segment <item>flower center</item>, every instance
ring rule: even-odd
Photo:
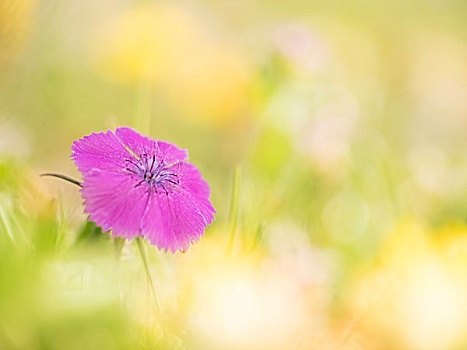
[[[142,154],[139,161],[136,161],[127,159],[129,166],[125,169],[133,175],[142,179],[134,186],[137,187],[144,183],[153,186],[162,187],[167,192],[165,187],[168,186],[178,185],[179,183],[178,175],[173,172],[170,165],[164,162],[157,162],[155,155],[151,157],[146,154]]]

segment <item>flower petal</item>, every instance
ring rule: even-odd
[[[123,144],[127,146],[135,155],[139,157],[144,154],[151,156],[156,155],[158,161],[164,161],[168,164],[186,160],[188,158],[188,154],[187,150],[178,148],[177,146],[171,143],[163,141],[157,141],[142,135],[128,127],[121,127],[116,129],[116,134]]]
[[[161,249],[169,249],[173,252],[188,249],[189,245],[197,241],[204,235],[204,231],[207,226],[212,224],[216,212],[209,199],[210,190],[208,185],[201,175],[199,171],[193,164],[187,163],[177,163],[170,168],[177,176],[179,184],[167,186],[167,188],[161,186],[157,192],[153,191],[150,196],[146,213],[143,217],[142,227],[144,235],[151,243],[156,245]]]
[[[202,198],[208,199],[210,195],[210,188],[207,182],[203,178],[198,168],[192,164],[188,162],[174,164],[170,169],[177,174],[180,180],[180,184],[183,188],[197,197]]]
[[[116,135],[119,140],[132,152],[139,158],[142,154],[153,155],[155,150],[157,146],[156,141],[140,134],[134,130],[128,127],[120,127],[116,129]]]
[[[143,217],[142,228],[145,237],[154,245],[166,251],[170,250],[175,253],[178,250],[187,250],[191,244],[199,240],[204,234],[207,223],[205,218],[199,210],[180,192],[165,192],[163,189],[156,192],[153,190],[149,198],[147,210]]]
[[[186,162],[182,163],[178,163],[169,168],[178,176],[180,188],[186,196],[188,201],[192,202],[194,206],[196,206],[206,219],[208,225],[212,224],[216,212],[209,199],[210,195],[210,189],[208,184],[202,177],[200,172],[193,164]]]
[[[71,148],[73,152],[71,156],[73,159],[80,172],[84,175],[94,169],[97,169],[111,172],[120,173],[127,165],[125,159],[135,159],[121,143],[112,130],[106,132],[93,133],[74,142]]]
[[[160,160],[164,161],[168,164],[176,163],[177,162],[181,162],[188,159],[188,151],[185,149],[180,149],[175,145],[169,142],[163,141],[158,141],[157,144],[158,147]]]
[[[184,162],[188,156],[187,151],[165,141],[157,141],[141,135],[129,127],[117,128],[115,133],[109,130],[105,133],[94,133],[75,142],[72,147],[74,161],[83,175],[83,187],[81,191],[84,199],[85,212],[90,214],[90,220],[94,221],[106,231],[113,230],[113,235],[131,239],[142,235],[161,249],[174,251],[185,250],[202,236],[207,226],[213,223],[215,211],[209,199],[210,193],[209,186],[194,165]],[[153,183],[147,179],[148,171],[153,176],[159,176]],[[160,166],[153,169],[156,159]]]
[[[130,239],[141,236],[141,220],[146,209],[148,202],[149,187],[144,183],[138,186],[138,180],[127,174],[117,174],[98,170],[94,170],[84,176],[83,187],[81,191],[84,199],[85,208],[85,212],[90,214],[90,220],[102,227],[104,231],[113,230],[113,235]]]

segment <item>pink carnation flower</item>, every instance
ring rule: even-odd
[[[112,230],[114,236],[132,239],[136,237],[144,237],[159,248],[168,251],[187,250],[190,245],[200,239],[208,225],[212,224],[216,212],[209,199],[210,187],[193,164],[186,162],[188,155],[187,150],[181,149],[173,144],[148,138],[127,127],[120,127],[113,131],[94,133],[74,142],[72,149],[72,157],[83,177],[81,192],[84,200],[85,210],[93,221],[105,231]]]

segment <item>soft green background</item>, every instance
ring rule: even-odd
[[[0,349],[464,349],[467,345],[467,28],[467,2],[463,1],[184,1],[114,1],[0,0]],[[160,308],[156,309],[136,242],[117,241],[86,222],[78,188],[55,179],[38,177],[42,172],[57,172],[80,178],[69,157],[72,142],[88,133],[128,125],[152,137],[170,141],[190,151],[190,158],[210,184],[218,218],[202,240],[184,254],[166,254],[144,244]]]

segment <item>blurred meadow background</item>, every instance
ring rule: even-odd
[[[460,0],[229,1],[59,0],[0,0],[0,349],[224,349],[467,350],[467,2]],[[150,280],[135,242],[115,240],[86,220],[78,187],[55,179],[38,177],[42,172],[56,172],[80,179],[70,158],[72,141],[87,134],[123,125],[190,150],[190,158],[210,184],[217,217],[203,239],[184,254],[167,254],[145,243]]]

